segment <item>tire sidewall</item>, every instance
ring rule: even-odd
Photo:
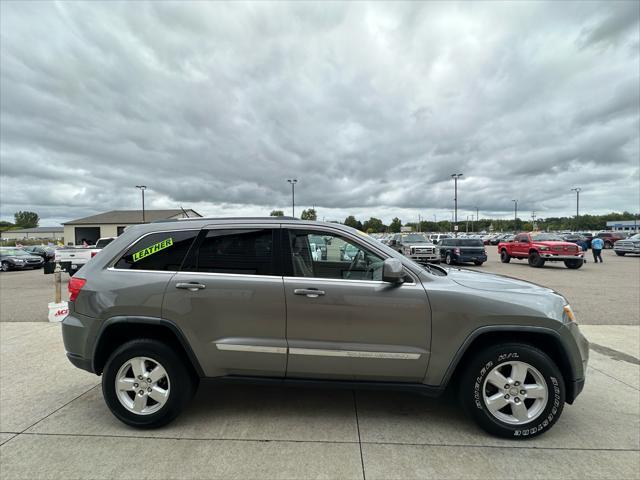
[[[475,357],[461,386],[462,401],[468,414],[484,429],[493,434],[504,438],[523,439],[532,438],[545,432],[552,427],[560,416],[564,406],[566,394],[565,385],[560,371],[551,359],[541,351],[526,345],[512,344],[499,347],[494,347]],[[482,391],[486,377],[493,368],[505,362],[514,360],[528,363],[541,373],[547,386],[548,398],[547,404],[541,414],[529,423],[521,425],[511,425],[500,421],[490,413],[484,403]]]
[[[447,253],[446,257],[445,258],[445,263],[448,265],[452,265],[453,263],[453,261],[450,253]]]
[[[502,264],[503,263],[509,263],[510,257],[506,250],[502,250],[500,256]]]
[[[112,413],[125,424],[139,428],[155,428],[164,425],[172,420],[181,412],[193,393],[193,384],[190,373],[185,366],[183,360],[168,346],[158,341],[145,339],[139,339],[126,343],[114,351],[106,363],[102,377],[102,387],[104,399]],[[123,364],[134,357],[148,357],[162,365],[166,371],[169,378],[170,386],[169,398],[163,407],[155,413],[147,415],[138,415],[131,412],[122,405],[117,397],[115,382],[117,373]]]

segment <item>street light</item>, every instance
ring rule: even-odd
[[[571,190],[576,192],[576,230],[579,230],[579,224],[578,226],[579,220],[579,196],[581,189],[580,187],[576,187],[571,189]]]
[[[451,176],[454,180],[454,210],[455,214],[454,221],[455,223],[454,230],[456,226],[457,228],[457,186],[458,178],[464,175],[461,173],[453,173],[455,174],[451,174]]]
[[[287,179],[287,182],[291,184],[292,190],[292,217],[295,217],[295,185],[298,181],[298,180],[294,178],[295,179]]]
[[[517,234],[517,212],[518,200],[515,199],[511,201],[514,202],[514,209],[515,207],[514,216],[514,229]]]
[[[146,222],[145,217],[145,193],[144,193],[147,187],[146,185],[136,185],[136,189],[137,188],[141,190],[142,198],[142,222],[144,223]]]

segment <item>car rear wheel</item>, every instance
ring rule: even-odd
[[[578,269],[582,267],[584,262],[581,260],[565,260],[564,262],[566,267],[570,269]]]
[[[114,351],[108,359],[102,377],[102,385],[103,395],[107,404],[114,416],[127,425],[140,428],[155,428],[165,425],[179,415],[195,392],[197,381],[189,370],[183,359],[168,345],[153,339],[137,339],[126,343]]]
[[[510,256],[505,249],[503,249],[500,254],[500,259],[502,263],[509,263],[511,258]]]
[[[0,270],[4,272],[5,272],[9,271],[10,267],[9,263],[5,261],[2,261],[0,264]]]
[[[543,351],[528,345],[515,343],[494,346],[475,355],[468,364],[461,382],[460,398],[465,411],[487,432],[501,437],[518,439],[531,438],[545,432],[553,426],[561,415],[565,401],[565,387],[563,378],[557,366]]]
[[[605,242],[604,245],[604,249],[609,249],[613,248],[613,244],[610,242]]]
[[[626,252],[616,251],[615,250],[616,255],[620,256],[624,256]]]
[[[536,252],[531,252],[528,258],[528,261],[529,265],[535,268],[540,268],[544,266],[545,262],[545,260]]]
[[[450,253],[447,253],[445,259],[445,263],[448,265],[453,265],[454,263],[454,262]]]

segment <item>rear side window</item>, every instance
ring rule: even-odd
[[[273,239],[273,229],[241,229],[239,230],[209,230],[199,247],[195,260],[195,265],[189,265],[188,270],[201,272],[258,275],[275,275]]]
[[[482,241],[483,240],[475,239],[459,239],[458,241],[458,245],[462,246],[473,247],[483,247],[484,245]]]
[[[127,251],[115,264],[115,269],[147,270],[168,271],[178,271],[192,243],[197,235],[198,231],[175,231],[171,232],[154,233],[143,237],[131,247]]]

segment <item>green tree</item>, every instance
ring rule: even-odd
[[[39,217],[37,213],[29,211],[19,211],[14,214],[15,221],[15,225],[22,228],[33,228],[38,226],[39,222]]]
[[[401,221],[398,217],[394,217],[392,221],[389,226],[389,229],[391,233],[399,233],[401,229],[402,225]]]
[[[281,210],[273,210],[272,212],[271,210],[270,216],[279,217],[284,216],[284,212]]]
[[[343,223],[345,225],[354,228],[362,229],[362,224],[352,215],[348,215],[350,216],[346,217]]]
[[[369,233],[380,233],[385,231],[386,227],[380,219],[373,217],[369,218],[371,219],[365,221],[362,226],[364,230]]]
[[[311,208],[307,210],[303,210],[301,214],[301,219],[304,220],[310,220],[314,221],[317,220],[317,213],[315,209]]]

